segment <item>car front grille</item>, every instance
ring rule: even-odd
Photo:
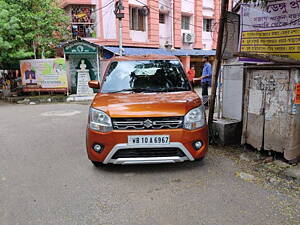
[[[183,126],[183,117],[154,117],[150,118],[112,118],[113,126],[114,130],[135,130],[154,129],[175,129],[182,128]]]
[[[143,148],[125,149],[121,149],[116,152],[113,156],[112,159],[125,158],[130,158],[149,157],[166,157],[177,156],[182,157],[187,156],[178,148],[174,148],[168,147],[170,148]]]

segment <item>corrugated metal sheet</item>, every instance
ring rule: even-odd
[[[214,55],[215,55],[216,51],[214,50],[200,50],[196,49],[190,50],[178,49],[172,50],[168,50],[160,48],[154,49],[156,48],[137,48],[125,47],[124,50],[124,55],[143,55],[156,54],[161,55],[180,56],[202,56],[209,55],[207,56]],[[111,47],[103,46],[103,48],[107,50],[116,54],[120,53],[119,52],[119,48],[117,47]]]

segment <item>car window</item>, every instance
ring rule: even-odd
[[[101,90],[102,93],[118,92],[127,91],[153,92],[160,91],[187,91],[191,90],[190,85],[184,72],[179,61],[177,60],[147,60],[143,61],[115,61],[111,63],[105,75]]]

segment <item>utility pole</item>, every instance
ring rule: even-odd
[[[226,11],[228,7],[228,4],[229,0],[222,0],[221,8],[221,12],[219,24],[218,35],[217,43],[216,56],[213,72],[212,77],[212,85],[210,101],[209,110],[208,123],[210,130],[212,129],[212,125],[214,112],[216,95],[216,91],[218,82],[218,78],[221,65],[222,57],[222,49],[224,32],[226,13]]]
[[[122,0],[118,0],[115,4],[115,8],[114,12],[116,16],[116,17],[119,21],[119,54],[121,57],[123,53],[122,40],[122,20],[124,17],[124,13],[122,13],[122,10],[124,10],[124,7],[122,3]]]

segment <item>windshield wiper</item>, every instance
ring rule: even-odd
[[[144,92],[152,92],[152,91],[151,89],[143,88],[133,88],[129,89],[123,89],[116,91],[106,92],[109,93],[113,93],[128,92],[133,92],[137,93]]]

